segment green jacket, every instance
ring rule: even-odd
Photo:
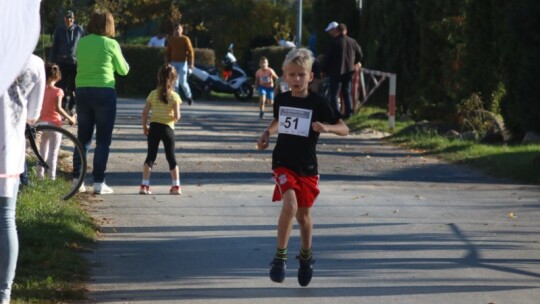
[[[91,34],[80,39],[76,50],[77,66],[76,87],[98,87],[115,88],[115,83],[114,72],[124,76],[129,72],[129,66],[125,60],[122,53],[118,42],[113,39],[99,35]]]

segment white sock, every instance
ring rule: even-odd
[[[142,185],[147,186],[151,185],[150,184],[150,181],[148,180],[142,180]]]
[[[180,186],[180,180],[179,179],[177,180],[173,180],[172,182],[172,186]]]

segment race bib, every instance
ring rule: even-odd
[[[289,107],[280,107],[279,116],[278,133],[283,134],[288,134],[300,136],[304,137],[308,137],[311,125],[312,110],[306,109],[297,108]]]
[[[281,80],[280,85],[281,92],[286,92],[290,90],[288,83],[284,81],[282,81]]]
[[[260,78],[260,82],[265,83],[269,83],[271,81],[271,77],[269,76],[261,76]]]

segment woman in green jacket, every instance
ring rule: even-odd
[[[108,194],[113,193],[112,189],[105,184],[105,176],[116,113],[117,100],[114,73],[124,76],[129,72],[129,66],[123,56],[118,42],[111,38],[115,36],[114,18],[111,13],[104,11],[96,11],[92,15],[87,28],[87,35],[79,40],[76,55],[78,62],[76,81],[77,110],[78,122],[78,139],[84,146],[87,154],[90,147],[95,127],[96,135],[96,143],[93,162],[93,184],[95,194]],[[80,156],[75,152],[74,157],[74,176],[78,176],[78,170],[80,170]],[[79,190],[84,191],[84,183]]]

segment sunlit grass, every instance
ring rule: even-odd
[[[49,180],[36,180],[31,177],[31,185],[23,189],[19,195],[17,205],[17,226],[20,244],[20,249],[15,281],[13,288],[13,303],[55,303],[85,299],[84,283],[89,279],[89,265],[80,253],[90,247],[96,235],[96,225],[82,206],[77,196],[67,201],[61,199],[62,195],[69,186],[69,180],[63,183],[53,182]]]
[[[451,162],[470,165],[496,177],[507,178],[526,183],[540,184],[540,144],[499,144],[495,145],[481,144],[473,141],[458,139],[451,139],[433,132],[400,133],[405,127],[413,125],[413,121],[400,121],[398,116],[395,129],[390,131],[387,119],[379,119],[369,118],[373,113],[385,112],[385,109],[367,107],[362,109],[359,113],[346,122],[352,130],[359,130],[369,128],[393,134],[385,139],[390,142],[429,155],[435,156]]]

